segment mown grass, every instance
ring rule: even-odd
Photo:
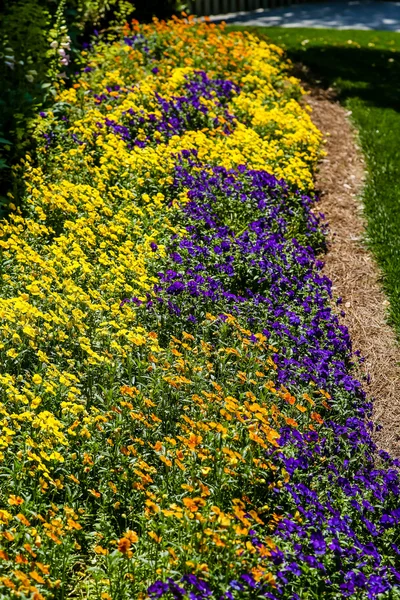
[[[367,235],[369,244],[375,254],[384,276],[384,286],[391,302],[390,318],[400,337],[400,34],[389,32],[365,31],[339,31],[326,29],[290,28],[257,28],[256,31],[284,48],[292,61],[307,66],[308,70],[304,75],[323,87],[334,87],[340,101],[352,112],[352,119],[359,132],[360,141],[367,163],[368,175],[364,193],[365,212],[367,219]]]

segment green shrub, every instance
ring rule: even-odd
[[[92,28],[106,25],[112,29],[118,28],[134,10],[133,3],[124,0],[17,0],[3,9],[0,24],[0,79],[3,83],[0,90],[0,207],[6,202],[6,194],[12,186],[14,195],[19,195],[12,173],[11,165],[15,165],[32,144],[31,134],[33,119],[50,98],[55,94],[59,80],[67,79],[72,60],[78,51],[81,39]]]

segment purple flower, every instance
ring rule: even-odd
[[[312,548],[316,555],[321,555],[325,554],[326,550],[326,543],[324,538],[321,532],[317,531],[318,532],[312,532],[310,538],[310,544]]]
[[[253,589],[256,587],[256,583],[253,576],[248,574],[242,574],[240,577],[249,587]]]
[[[375,598],[379,594],[386,592],[391,587],[388,583],[384,578],[378,575],[371,575],[368,581],[368,598]]]
[[[166,289],[167,293],[174,295],[181,293],[185,288],[185,284],[180,281],[176,281],[173,283]]]
[[[169,591],[169,584],[161,581],[157,581],[150,585],[149,587],[147,591],[147,592],[151,598],[160,598]]]

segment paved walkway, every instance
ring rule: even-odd
[[[324,28],[370,30],[377,30],[400,31],[400,2],[363,0],[340,1],[322,3],[294,5],[272,9],[260,9],[256,11],[243,13],[234,13],[212,16],[210,20],[217,21],[223,20],[231,24],[245,24],[251,26],[270,26]]]

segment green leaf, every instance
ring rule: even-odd
[[[0,144],[3,144],[12,145],[12,142],[2,137],[0,137]]]

